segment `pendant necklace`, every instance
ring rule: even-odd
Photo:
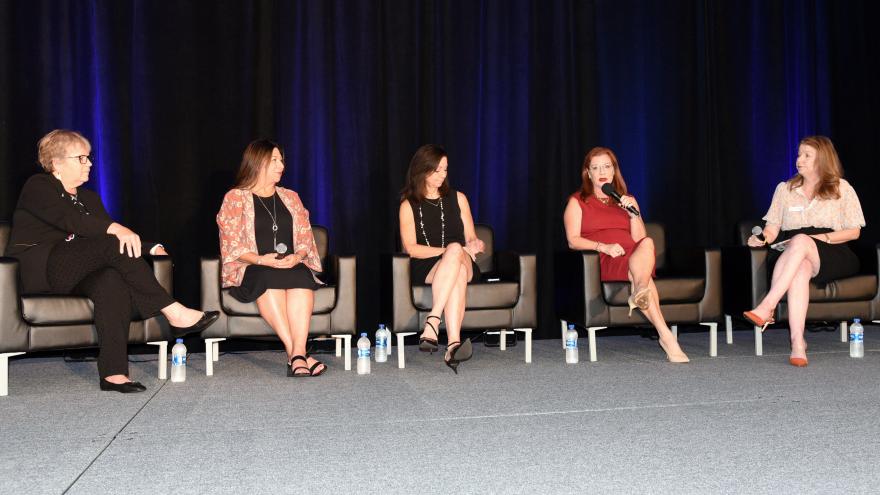
[[[423,198],[425,202],[440,209],[441,229],[441,248],[445,248],[445,213],[444,211],[442,197],[440,196],[438,204],[432,203],[425,198]],[[422,233],[427,246],[432,247],[428,239],[424,226],[422,208],[421,202],[419,202],[419,221]]]
[[[272,195],[273,203],[273,208],[271,213],[263,200],[263,198],[256,194],[254,194],[267,212],[272,220],[273,244],[276,253],[283,254],[287,252],[287,248],[286,244],[277,242],[277,236],[278,226],[277,222],[276,199],[275,201],[276,194]]]

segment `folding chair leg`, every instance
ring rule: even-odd
[[[24,352],[12,352],[8,353],[4,353],[0,354],[0,396],[8,396],[8,358],[14,356],[25,354]]]
[[[846,343],[848,340],[848,322],[846,321],[841,321],[840,324],[840,336],[841,342]]]
[[[755,339],[755,356],[763,356],[762,339],[762,335],[761,327],[756,326],[754,327]]]
[[[338,352],[340,339],[344,342],[344,371],[351,371],[351,342],[352,336],[349,334],[337,334],[335,335],[331,335],[332,338],[337,339],[337,356]]]
[[[227,340],[225,338],[209,338],[205,340],[205,347],[206,369],[206,376],[213,376],[213,363],[219,360],[219,342]]]
[[[726,337],[726,344],[733,344],[732,321],[731,315],[725,315]]]
[[[718,324],[715,322],[701,322],[700,325],[707,326],[709,327],[710,339],[710,351],[709,353],[710,357],[717,357],[717,330]]]
[[[168,341],[153,341],[146,344],[158,346],[158,379],[163,380],[167,379],[167,361]]]
[[[398,368],[401,369],[405,368],[405,360],[404,349],[405,347],[404,342],[404,338],[407,336],[416,335],[416,332],[402,332],[396,334],[397,338],[398,354]]]
[[[591,362],[597,362],[596,343],[596,331],[604,329],[608,327],[600,326],[602,327],[587,327],[588,335],[589,357]]]
[[[515,328],[514,331],[523,332],[525,337],[525,363],[532,363],[532,328]]]

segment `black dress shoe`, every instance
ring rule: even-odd
[[[146,387],[138,382],[128,382],[120,384],[114,384],[102,378],[100,380],[100,389],[103,391],[114,391],[122,393],[137,393],[146,391]]]
[[[188,327],[182,327],[170,326],[170,331],[173,337],[176,338],[182,337],[186,335],[200,332],[207,328],[219,318],[219,311],[205,311],[202,318],[192,325]]]

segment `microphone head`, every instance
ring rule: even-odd
[[[615,196],[616,192],[612,184],[610,183],[606,183],[601,186],[601,190],[606,194],[610,196]]]
[[[755,226],[751,229],[751,233],[756,236],[758,236],[762,235],[763,231],[763,229],[759,226]]]

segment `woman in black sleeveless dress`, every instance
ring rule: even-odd
[[[447,154],[441,146],[428,144],[418,149],[410,162],[405,186],[402,192],[399,214],[401,238],[404,250],[411,256],[410,268],[412,284],[431,284],[433,304],[420,337],[419,349],[424,352],[434,352],[438,347],[440,315],[444,316],[448,338],[447,351],[444,358],[445,363],[457,373],[458,364],[472,357],[472,347],[469,338],[461,343],[460,332],[466,304],[466,289],[468,282],[479,280],[480,273],[474,257],[484,249],[483,243],[477,238],[470,209],[465,195],[450,188],[447,179]]]

